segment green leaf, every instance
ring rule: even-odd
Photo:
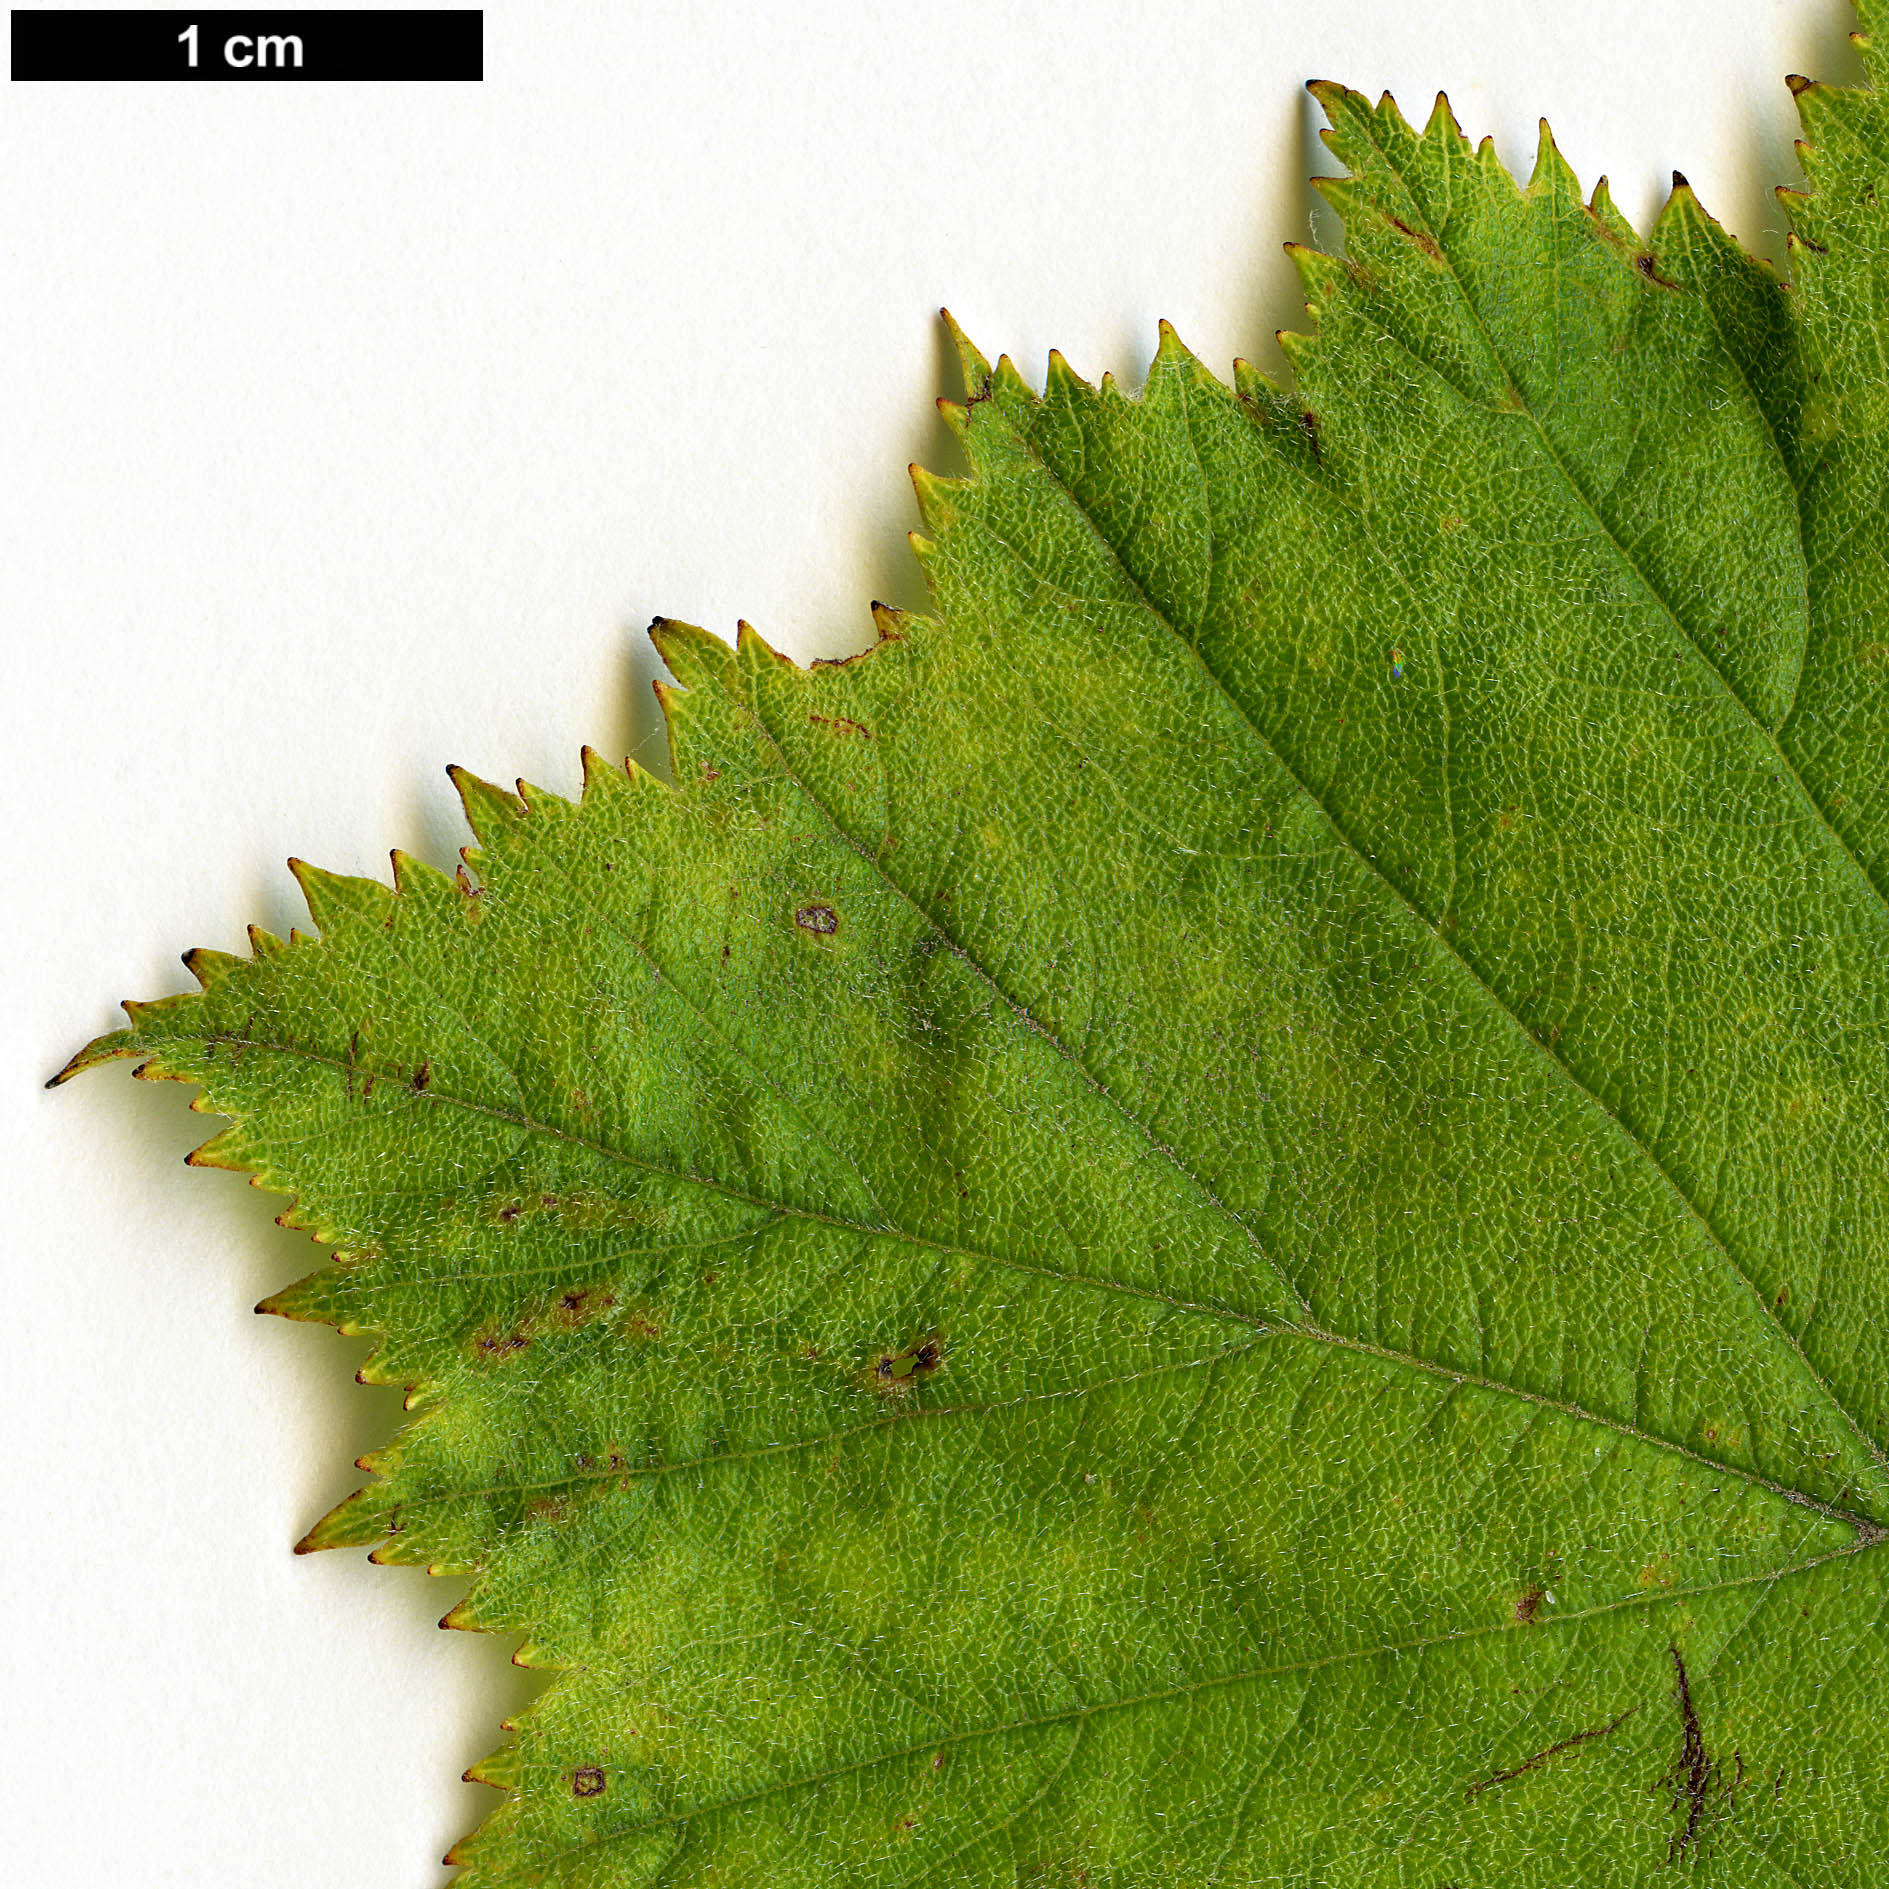
[[[1347,256],[1298,253],[1316,333],[1288,339],[1292,393],[1242,368],[1228,390],[1165,331],[1143,396],[1085,385],[1056,357],[1042,396],[964,344],[966,479],[918,478],[933,616],[882,612],[876,649],[811,669],[662,622],[674,786],[588,758],[581,804],[456,776],[478,844],[457,881],[396,855],[393,888],[297,868],[320,939],[255,937],[251,959],[192,953],[202,992],[144,1005],[72,1064],[129,1055],[233,1121],[195,1155],[285,1194],[334,1261],[265,1308],[381,1337],[367,1377],[407,1385],[415,1418],[306,1540],[474,1577],[448,1624],[527,1634],[520,1659],[557,1675],[481,1774],[507,1801],[457,1852],[468,1884],[1643,1884],[1670,1863],[1710,1883],[1864,1885],[1889,1841],[1889,793],[1889,110],[1880,91],[1809,88],[1793,289],[1744,256],[1681,186],[1645,240],[1544,143],[1525,189],[1455,129],[1324,85]],[[1864,59],[1883,84],[1889,4],[1863,0]]]

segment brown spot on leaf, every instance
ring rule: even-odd
[[[873,731],[864,724],[846,717],[822,715],[811,711],[808,718],[811,723],[825,727],[836,736],[873,740]]]
[[[1511,1616],[1515,1622],[1525,1624],[1533,1622],[1537,1616],[1544,1597],[1544,1589],[1538,1585],[1530,1585],[1515,1599]]]
[[[606,1787],[606,1777],[601,1767],[593,1765],[579,1768],[573,1773],[571,1786],[573,1795],[582,1798],[594,1797],[603,1794]]]
[[[531,1341],[525,1333],[516,1330],[505,1332],[489,1328],[474,1338],[474,1351],[479,1358],[500,1361],[514,1356],[528,1348]]]
[[[795,913],[795,923],[801,928],[817,935],[829,936],[837,932],[840,918],[834,908],[825,904],[813,903],[798,908]]]
[[[605,1285],[593,1285],[585,1287],[573,1287],[560,1294],[552,1304],[551,1315],[554,1322],[571,1330],[609,1311],[616,1304],[615,1293]]]
[[[942,1361],[944,1347],[942,1337],[935,1333],[898,1351],[879,1355],[872,1369],[873,1386],[884,1394],[899,1395],[908,1390],[915,1381],[935,1370]]]
[[[1426,232],[1418,230],[1392,214],[1388,219],[1390,223],[1432,260],[1441,260],[1441,252],[1435,238]]]

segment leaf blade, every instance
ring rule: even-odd
[[[1645,248],[1606,202],[1584,207],[1549,141],[1525,190],[1438,115],[1427,130],[1324,87],[1349,179],[1350,260],[1302,257],[1319,329],[1291,347],[1305,399],[1216,383],[1167,332],[1141,399],[1053,370],[1043,397],[967,347],[966,480],[919,479],[935,619],[883,617],[876,651],[812,671],[663,624],[676,791],[588,760],[581,804],[455,776],[480,845],[458,881],[396,856],[394,888],[296,868],[321,936],[193,962],[202,991],[146,1007],[62,1071],[134,1055],[234,1122],[197,1155],[285,1191],[335,1263],[266,1306],[383,1336],[368,1373],[411,1385],[415,1420],[308,1539],[476,1576],[446,1624],[529,1633],[519,1658],[561,1672],[486,1773],[513,1795],[459,1857],[473,1882],[1402,1880],[1407,1869],[1630,1882],[1659,1860],[1848,1883],[1882,1842],[1889,1753],[1869,1674],[1882,1655],[1885,1517],[1883,899],[1828,781],[1881,746],[1820,706],[1845,601],[1873,591],[1871,385],[1827,316],[1796,317],[1681,198]]]

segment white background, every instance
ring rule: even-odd
[[[483,86],[13,86],[0,95],[1,706],[8,788],[0,836],[0,1215],[6,1500],[0,1576],[0,1771],[7,1869],[21,1884],[436,1885],[440,1852],[498,1799],[454,1780],[531,1688],[496,1642],[432,1631],[458,1589],[349,1554],[293,1559],[290,1543],[358,1480],[348,1464],[396,1423],[397,1396],[351,1385],[364,1348],[248,1309],[318,1259],[239,1178],[180,1165],[212,1125],[117,1067],[49,1095],[38,1084],[128,996],[182,989],[181,947],[238,948],[247,919],[284,931],[299,912],[282,856],[377,874],[392,843],[447,865],[462,838],[443,763],[574,790],[579,745],[659,754],[642,625],[658,610],[728,631],[742,614],[793,654],[839,653],[869,639],[868,600],[918,603],[906,462],[954,463],[931,401],[957,387],[933,313],[941,303],[1036,380],[1054,343],[1080,372],[1140,378],[1161,315],[1218,371],[1237,354],[1279,368],[1272,332],[1300,314],[1282,242],[1309,234],[1314,76],[1393,90],[1416,117],[1446,85],[1465,128],[1526,169],[1543,112],[1585,183],[1607,169],[1623,210],[1648,220],[1675,165],[1749,245],[1783,255],[1771,184],[1795,178],[1786,71],[1853,76],[1843,0],[1244,0],[1243,4],[638,5],[493,7]]]

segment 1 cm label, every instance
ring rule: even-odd
[[[303,64],[303,44],[300,36],[293,34],[232,34],[222,44],[223,63],[232,69],[301,68]],[[194,69],[199,66],[199,25],[193,22],[178,37],[178,43],[186,45],[188,66]]]

